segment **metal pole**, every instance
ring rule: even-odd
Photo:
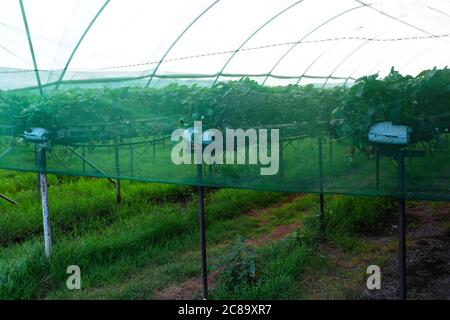
[[[206,243],[205,224],[204,201],[204,188],[202,185],[203,174],[202,171],[202,164],[197,164],[197,172],[198,184],[197,188],[198,192],[198,211],[199,217],[200,239],[201,261],[202,280],[203,296],[204,301],[208,298],[208,275],[207,266]]]
[[[403,195],[405,185],[404,168],[404,156],[403,151],[400,151],[398,158],[398,171],[399,185],[401,194],[401,198],[399,200],[399,258],[400,294],[400,300],[407,300],[407,291],[406,268],[406,229],[405,204],[405,199]]]
[[[322,192],[320,195],[320,200],[319,198],[320,204],[320,213],[319,217],[320,221],[320,227],[323,231],[325,226],[324,211],[324,195]]]
[[[93,163],[84,157],[75,150],[69,146],[67,145],[66,144],[66,148],[87,164],[94,169],[99,173],[106,177],[112,184],[115,184],[115,181],[107,176],[109,175],[107,174],[99,168]]]
[[[121,193],[120,174],[119,152],[118,140],[117,136],[116,138],[115,136],[114,142],[115,154],[116,174],[115,187],[116,185],[116,203],[119,204],[121,203]]]
[[[321,230],[325,229],[324,228],[324,205],[323,184],[323,159],[322,144],[322,140],[320,137],[318,140],[319,161],[319,178],[320,198],[320,209],[319,213],[320,225]]]
[[[40,184],[41,186],[40,177],[40,173],[37,174],[36,182],[37,190],[36,197],[37,195],[37,200],[40,201],[41,199]]]
[[[10,198],[3,194],[0,194],[0,199],[2,199],[12,204],[17,205],[19,204],[14,200]]]
[[[39,90],[41,96],[43,96],[43,90],[38,67],[34,50],[31,36],[24,6],[22,0],[19,0],[20,7],[22,15],[24,25],[28,41],[30,53],[31,55],[34,68],[35,75]]]
[[[133,142],[132,138],[130,138],[130,146],[129,144],[130,152],[130,162],[131,176],[134,176],[134,146],[132,142]]]
[[[332,163],[333,159],[333,141],[330,137],[329,144],[329,158],[330,164]]]
[[[52,244],[51,237],[51,232],[49,215],[48,194],[48,190],[46,170],[46,153],[44,145],[38,145],[39,150],[38,151],[39,173],[40,189],[42,206],[43,220],[44,241],[45,247],[45,254],[48,259],[51,253],[51,248]]]
[[[406,269],[406,239],[405,234],[406,234],[405,211],[405,200],[403,197],[400,201],[399,224],[399,263],[400,285],[400,300],[407,300],[407,292]]]
[[[379,173],[380,157],[378,149],[376,152],[376,189],[378,193],[379,190]]]
[[[82,161],[82,171],[84,175],[86,172],[86,162],[84,161]],[[82,148],[82,157],[85,158],[86,156],[86,148],[84,145]]]
[[[37,193],[36,191],[37,200],[39,201],[41,200],[40,185],[41,185],[40,180],[40,173],[38,172],[36,176],[36,187]],[[39,161],[38,146],[39,145],[35,144],[35,164],[39,169]]]
[[[280,176],[283,177],[284,175],[284,171],[283,160],[284,162],[283,155],[283,140],[281,140],[280,143],[279,159],[280,171]]]

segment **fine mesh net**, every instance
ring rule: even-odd
[[[450,199],[450,154],[448,136],[450,113],[450,71],[446,68],[450,55],[450,2],[441,0],[403,1],[306,0],[300,1],[133,1],[22,1],[4,0],[0,5],[0,168],[120,179],[269,190],[395,196],[429,199]],[[180,164],[176,157],[190,153],[192,157]],[[240,137],[226,136],[233,129],[242,129],[234,132]],[[196,163],[194,154],[201,154],[201,163]],[[183,140],[187,147],[179,149]]]

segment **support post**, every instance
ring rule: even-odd
[[[403,198],[399,200],[400,205],[399,220],[399,265],[400,287],[400,300],[407,300],[407,292],[406,269],[406,238],[405,236],[406,232],[405,209],[405,199]]]
[[[202,282],[203,296],[204,301],[208,298],[208,277],[207,266],[206,243],[205,223],[204,202],[204,187],[202,186],[203,176],[202,168],[202,164],[196,164],[197,172],[197,176],[198,184],[197,188],[198,192],[198,211],[199,217],[200,239],[201,261]]]
[[[319,167],[319,179],[320,199],[320,209],[319,214],[320,226],[321,230],[324,230],[325,223],[324,214],[324,205],[323,184],[323,156],[322,143],[322,139],[320,138],[318,139]]]
[[[284,164],[283,166],[284,159],[283,140],[280,140],[279,151],[279,173],[282,178],[284,175]]]
[[[52,243],[51,238],[51,232],[49,215],[48,194],[48,190],[46,170],[46,152],[44,144],[38,144],[38,153],[39,173],[40,189],[42,206],[43,220],[44,241],[45,247],[45,254],[47,258],[50,258],[51,252]]]
[[[37,201],[40,201],[41,199],[40,184],[41,186],[40,179],[40,173],[38,172],[36,176],[36,188],[37,192],[36,193]],[[39,159],[38,148],[38,144],[35,144],[35,164],[39,169]]]
[[[18,205],[18,203],[14,200],[10,198],[3,194],[0,194],[0,199],[2,199],[14,205]]]
[[[99,173],[106,177],[108,181],[115,185],[115,181],[107,176],[109,175],[107,174],[99,168],[93,163],[84,157],[71,147],[67,145],[66,144],[66,148],[83,161],[98,172]]]
[[[376,187],[377,193],[379,190],[379,180],[380,164],[380,157],[378,149],[376,152]]]
[[[86,172],[86,162],[84,161],[82,161],[82,171],[84,175]],[[82,157],[85,158],[86,158],[86,148],[84,145],[82,148]]]
[[[407,290],[406,267],[406,220],[405,207],[406,203],[405,199],[403,195],[405,186],[404,167],[404,155],[403,151],[399,151],[398,160],[398,168],[399,190],[401,194],[399,201],[399,282],[400,300],[407,300]]]
[[[36,192],[37,200],[40,201],[41,199],[41,193],[40,188],[41,184],[40,177],[40,173],[38,173],[36,178],[37,194]]]
[[[43,96],[43,90],[38,67],[34,50],[31,36],[24,6],[22,0],[19,0],[20,7],[22,15],[24,26],[26,33],[28,41],[30,53],[32,58],[34,69],[36,79],[39,90],[41,96]]]
[[[131,176],[134,176],[134,149],[133,140],[134,139],[130,138],[130,145],[129,143],[130,151],[130,167],[131,171],[130,172]]]
[[[117,136],[116,138],[115,136],[114,143],[115,156],[116,174],[116,178],[115,182],[116,190],[116,203],[119,204],[121,203],[121,193],[120,174],[119,152],[118,140]]]
[[[329,158],[330,164],[332,163],[333,159],[333,141],[331,137],[329,140]]]

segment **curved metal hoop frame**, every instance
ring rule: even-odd
[[[360,5],[360,6],[353,7],[344,11],[343,11],[336,15],[323,22],[307,33],[301,36],[301,38],[287,50],[281,56],[272,67],[268,73],[269,74],[264,80],[262,83],[263,86],[267,81],[270,76],[275,69],[284,59],[299,43],[324,26],[330,23],[336,19],[351,12],[355,10],[360,9],[365,7],[364,5]]]
[[[78,41],[71,53],[56,84],[55,89],[58,89],[60,84],[63,79],[72,60],[78,49],[86,36],[91,28],[94,24],[97,19],[106,7],[110,2],[112,0],[106,0],[99,10],[90,22]]]
[[[41,95],[43,95],[43,90],[38,67],[35,54],[31,36],[25,10],[22,0],[19,0],[19,3],[23,20],[24,26],[26,33],[29,46],[30,53],[32,58],[34,69],[36,79],[40,94]]]
[[[337,65],[331,72],[329,76],[327,78],[322,86],[322,88],[324,88],[330,79],[337,70],[338,69],[351,57],[357,52],[364,47],[369,44],[383,34],[387,32],[385,31],[370,39],[364,42],[358,46],[342,59]]]
[[[305,76],[312,66],[323,56],[336,45],[332,45],[326,49],[312,61],[310,65],[306,68],[302,74],[298,79],[296,83],[297,86]]]
[[[216,0],[211,4],[196,17],[183,31],[172,43],[162,56],[157,65],[154,69],[146,85],[147,88],[151,83],[157,72],[160,66],[163,62],[166,57],[172,49],[176,44],[193,25],[204,15],[221,0]]]
[[[268,25],[277,18],[297,5],[303,2],[305,0],[300,0],[290,5],[273,16],[268,20],[261,25],[244,40],[232,54],[225,63],[222,67],[218,73],[218,75],[213,82],[212,85],[213,86],[215,85],[220,77],[223,73],[225,69],[231,61],[236,55],[243,47],[249,41],[260,31],[265,27]]]

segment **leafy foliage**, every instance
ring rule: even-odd
[[[340,136],[352,137],[355,147],[367,144],[367,134],[371,126],[376,122],[389,121],[395,124],[406,125],[412,127],[412,142],[431,141],[437,138],[443,131],[448,131],[450,116],[450,70],[446,68],[442,70],[435,69],[422,72],[414,78],[410,76],[403,76],[393,69],[387,77],[381,80],[377,74],[358,79],[343,97],[342,102],[332,113],[332,123],[336,128]]]
[[[224,259],[223,269],[220,275],[221,279],[221,283],[223,286],[231,288],[238,284],[245,284],[253,282],[256,278],[256,252],[246,244],[246,243],[243,237],[237,237]]]
[[[296,85],[265,87],[247,78],[236,81],[221,82],[212,87],[192,86],[172,84],[162,88],[144,88],[134,87],[91,89],[74,88],[64,91],[49,91],[43,98],[28,91],[0,92],[0,123],[16,125],[18,133],[29,127],[45,127],[51,130],[69,126],[81,126],[100,123],[110,125],[112,132],[117,125],[133,127],[134,122],[144,119],[153,119],[156,132],[190,126],[196,120],[202,120],[205,128],[242,128],[295,126],[296,135],[320,136],[327,135],[337,138],[350,137],[358,149],[367,143],[367,134],[370,126],[377,122],[386,121],[411,126],[413,142],[431,141],[448,128],[450,117],[450,69],[424,71],[415,77],[403,76],[393,69],[386,78],[380,80],[377,74],[360,78],[352,87],[319,89],[312,85],[300,86]]]

